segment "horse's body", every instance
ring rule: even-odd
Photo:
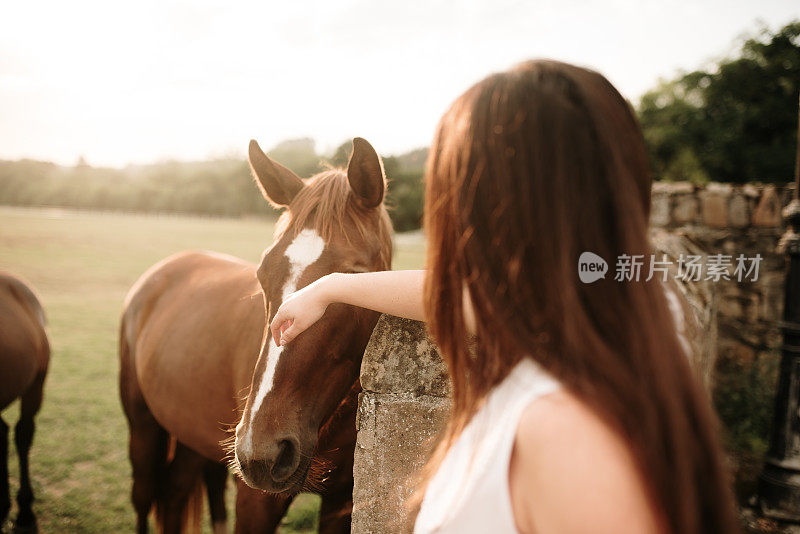
[[[225,530],[224,486],[232,448],[221,444],[232,439],[231,429],[241,418],[248,396],[260,391],[259,380],[269,336],[265,336],[267,317],[277,309],[271,289],[297,287],[335,270],[350,270],[355,263],[369,269],[388,268],[391,251],[387,217],[381,204],[383,179],[377,155],[368,144],[353,158],[372,157],[380,172],[371,178],[380,184],[381,196],[375,206],[354,208],[343,171],[327,171],[304,183],[294,175],[285,175],[298,181],[284,203],[285,190],[279,188],[273,198],[266,190],[275,188],[269,177],[256,175],[270,200],[288,205],[296,193],[305,188],[304,197],[291,205],[287,223],[259,267],[230,256],[211,253],[182,253],[160,262],[141,277],[127,297],[120,332],[120,393],[130,429],[129,453],[133,469],[132,499],[136,510],[138,532],[146,532],[149,512],[155,503],[157,520],[165,532],[179,532],[199,517],[190,513],[204,482],[207,489],[215,532]],[[276,381],[287,393],[261,401],[260,423],[249,435],[257,441],[262,428],[283,420],[294,422],[302,415],[304,427],[313,431],[313,438],[282,457],[304,467],[291,473],[293,486],[265,492],[237,481],[236,532],[273,532],[295,494],[306,489],[321,493],[320,532],[349,532],[352,503],[352,478],[358,363],[378,314],[356,310],[339,312],[331,325],[339,335],[326,335],[304,345],[308,356],[337,359],[336,371],[322,375],[325,384],[316,385],[303,367]],[[303,214],[303,222],[319,226],[295,234],[291,215]],[[351,233],[343,222],[344,216],[364,218]],[[333,224],[337,230],[326,235],[326,224]],[[317,266],[306,274],[307,260]],[[323,243],[312,259],[315,243]],[[313,408],[313,419],[304,412]],[[358,246],[358,239],[370,242]]]
[[[260,347],[265,325],[264,306],[255,275],[255,266],[235,258],[201,253],[183,253],[165,260],[146,273],[132,291],[126,304],[122,322],[123,364],[123,387],[139,390],[123,394],[126,400],[139,393],[156,420],[180,442],[212,461],[223,462],[226,453],[219,443],[229,436],[228,429],[237,422],[238,399],[246,394]]]
[[[211,253],[189,252],[170,257],[149,270],[132,289],[123,314],[120,345],[121,363],[120,384],[123,404],[131,426],[131,457],[142,457],[142,472],[135,473],[134,498],[138,514],[147,517],[152,503],[157,501],[166,530],[180,530],[185,508],[201,480],[202,470],[212,468],[226,469],[228,450],[221,444],[230,438],[230,430],[238,420],[251,380],[265,328],[265,313],[263,300],[255,273],[256,266],[234,257]],[[332,468],[323,492],[323,516],[348,518],[352,489],[352,457],[355,432],[353,421],[355,413],[353,400],[336,415],[343,424],[335,425],[322,436],[320,463]],[[289,497],[266,494],[240,483],[237,501],[237,531],[250,532],[269,531],[277,526],[291,501]],[[167,434],[176,440],[183,467],[169,470]],[[209,493],[210,505],[216,529],[224,532],[225,512]],[[324,526],[332,532],[344,531],[329,519]],[[358,392],[355,388],[349,396],[354,399]]]
[[[0,272],[0,411],[17,399],[21,399],[20,417],[15,427],[15,440],[20,464],[20,487],[17,497],[19,512],[15,525],[15,532],[32,532],[36,530],[36,521],[31,507],[33,500],[28,464],[28,456],[34,433],[34,418],[41,405],[44,384],[50,356],[49,344],[45,328],[45,316],[40,303],[29,287],[11,275]],[[0,417],[0,529],[10,509],[10,497],[8,475],[8,446],[9,428]]]

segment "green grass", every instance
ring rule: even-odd
[[[129,503],[130,471],[127,456],[127,428],[118,398],[116,341],[118,322],[125,293],[144,270],[167,255],[186,249],[205,249],[228,253],[255,262],[272,240],[272,223],[262,219],[232,219],[122,214],[0,207],[0,268],[21,276],[35,287],[47,312],[53,353],[43,407],[37,419],[37,431],[31,455],[31,470],[36,498],[35,509],[42,532],[99,533],[133,531],[134,513]],[[306,532],[315,524],[319,498],[304,494],[295,501],[284,523],[283,532]],[[396,242],[394,268],[419,268],[425,248],[419,235],[400,235]],[[1,414],[8,424],[17,421],[15,404]],[[15,455],[11,452],[12,491],[16,491]]]

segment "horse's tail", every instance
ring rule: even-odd
[[[202,521],[203,505],[205,493],[205,486],[202,476],[198,476],[194,487],[188,497],[183,517],[183,526],[182,531],[191,534],[202,534]]]
[[[180,527],[179,532],[186,534],[202,534],[202,521],[203,505],[205,494],[205,484],[202,474],[202,470],[198,470],[194,485],[188,494],[180,512]],[[155,522],[156,532],[163,534],[166,530],[165,520],[166,518],[166,502],[172,497],[168,495],[159,495],[155,509]]]

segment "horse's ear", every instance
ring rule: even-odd
[[[350,185],[364,207],[373,208],[381,204],[384,194],[385,180],[382,161],[372,146],[365,139],[357,137],[353,139],[353,150],[348,164],[347,175]]]
[[[253,173],[265,198],[275,206],[288,206],[297,194],[304,186],[303,181],[294,172],[269,158],[261,149],[256,140],[251,140],[249,146],[249,155],[248,159]]]

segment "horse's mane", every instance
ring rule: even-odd
[[[378,209],[380,210],[377,226],[370,212],[361,206],[355,197],[347,178],[346,171],[339,169],[329,169],[304,180],[305,186],[291,202],[290,209],[285,211],[278,220],[275,235],[276,242],[288,231],[292,231],[295,235],[305,228],[313,228],[324,241],[330,241],[335,234],[340,234],[349,240],[353,230],[364,240],[379,239],[382,268],[387,270],[391,268],[392,230],[390,219],[383,203]]]

